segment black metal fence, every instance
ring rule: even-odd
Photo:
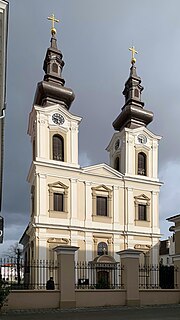
[[[139,288],[142,289],[175,289],[179,286],[177,284],[177,280],[178,268],[175,266],[154,265],[153,265],[140,265],[139,268]]]
[[[46,289],[46,284],[50,277],[53,277],[55,289],[59,289],[58,276],[59,266],[57,261],[45,260],[37,260],[30,263],[27,262],[22,259],[16,259],[0,258],[0,278],[11,290],[36,289]],[[124,267],[119,263],[76,262],[75,265],[75,285],[76,289],[124,289],[124,284],[122,278],[122,272],[124,271]],[[178,288],[177,282],[178,270],[177,266],[149,265],[139,265],[139,289],[174,289]]]
[[[26,262],[22,259],[15,259],[17,258],[10,259],[6,258],[2,259],[1,257],[0,262],[0,277],[3,282],[9,286],[11,290],[36,289],[46,289],[46,284],[50,277],[53,277],[55,289],[59,289],[58,278],[58,265],[57,261],[41,260],[31,261],[31,263]]]
[[[122,273],[123,267],[119,264],[121,263],[102,263],[82,262],[78,262],[76,263],[75,264],[75,285],[77,289],[120,289],[124,288],[122,281]]]

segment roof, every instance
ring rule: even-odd
[[[177,214],[177,215],[167,218],[166,220],[170,222],[176,222],[180,220],[180,214]]]

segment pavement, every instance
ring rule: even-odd
[[[142,320],[180,320],[180,304],[178,305],[167,305],[157,306],[135,307],[112,307],[90,308],[80,308],[68,310],[53,309],[47,310],[17,310],[5,312],[0,314],[0,320],[58,320],[56,319],[63,320],[100,320],[129,320],[133,319]]]

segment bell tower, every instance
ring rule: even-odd
[[[111,166],[125,175],[130,176],[140,176],[156,179],[158,178],[158,170],[157,166],[158,160],[158,141],[162,138],[155,135],[147,129],[147,125],[153,120],[153,113],[150,111],[144,108],[144,103],[142,100],[142,94],[143,88],[141,84],[141,78],[137,75],[135,63],[136,63],[135,55],[137,52],[134,47],[128,49],[132,52],[130,72],[129,77],[125,84],[123,94],[125,98],[125,102],[120,113],[114,121],[113,126],[116,132],[113,136],[110,143],[107,148],[110,155],[110,164]]]
[[[75,97],[73,90],[65,86],[65,81],[62,76],[62,72],[64,64],[62,52],[57,48],[56,30],[53,23],[60,21],[52,15],[48,19],[52,21],[50,46],[47,50],[43,65],[43,69],[45,73],[44,79],[37,84],[33,107],[29,117],[29,123],[28,132],[31,138],[33,153],[33,161],[47,162],[59,166],[59,165],[64,166],[79,167],[78,160],[78,128],[81,118],[72,114],[69,110]]]

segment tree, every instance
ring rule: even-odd
[[[20,247],[18,242],[14,243],[16,244],[10,246],[7,251],[8,252],[3,255],[5,256],[11,260],[12,264],[16,264],[15,265],[17,272],[17,281],[18,285],[20,285],[21,279],[21,261],[22,251],[21,247]]]
[[[3,254],[4,256],[12,259],[16,258],[17,259],[19,258],[20,259],[22,255],[22,249],[19,244],[20,243],[16,242],[8,248],[6,253]]]

